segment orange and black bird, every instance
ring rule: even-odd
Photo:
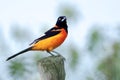
[[[66,18],[66,16],[60,16],[57,20],[57,21],[54,27],[49,30],[48,31],[44,33],[44,35],[39,38],[34,40],[30,45],[30,47],[27,47],[29,48],[23,50],[16,54],[14,54],[14,55],[7,58],[7,61],[19,55],[28,51],[38,51],[36,50],[41,51],[46,51],[52,55],[54,55],[50,52],[56,52],[52,50],[56,48],[59,46],[63,43],[66,38],[68,33],[68,29],[66,28],[68,28]]]

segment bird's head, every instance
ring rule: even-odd
[[[59,17],[58,18],[56,24],[58,27],[67,28],[67,23],[66,19],[67,21],[66,16],[61,16]]]

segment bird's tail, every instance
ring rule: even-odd
[[[31,50],[33,48],[31,47],[30,47],[26,49],[21,51],[20,52],[13,55],[7,58],[6,61],[7,61],[21,54]]]

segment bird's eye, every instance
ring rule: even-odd
[[[58,19],[61,20],[61,18]]]

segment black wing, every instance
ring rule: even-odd
[[[40,38],[35,39],[30,45],[37,43],[39,41],[50,37],[56,35],[61,32],[61,28],[54,27],[52,28],[46,32],[45,31],[45,35],[40,37]]]

